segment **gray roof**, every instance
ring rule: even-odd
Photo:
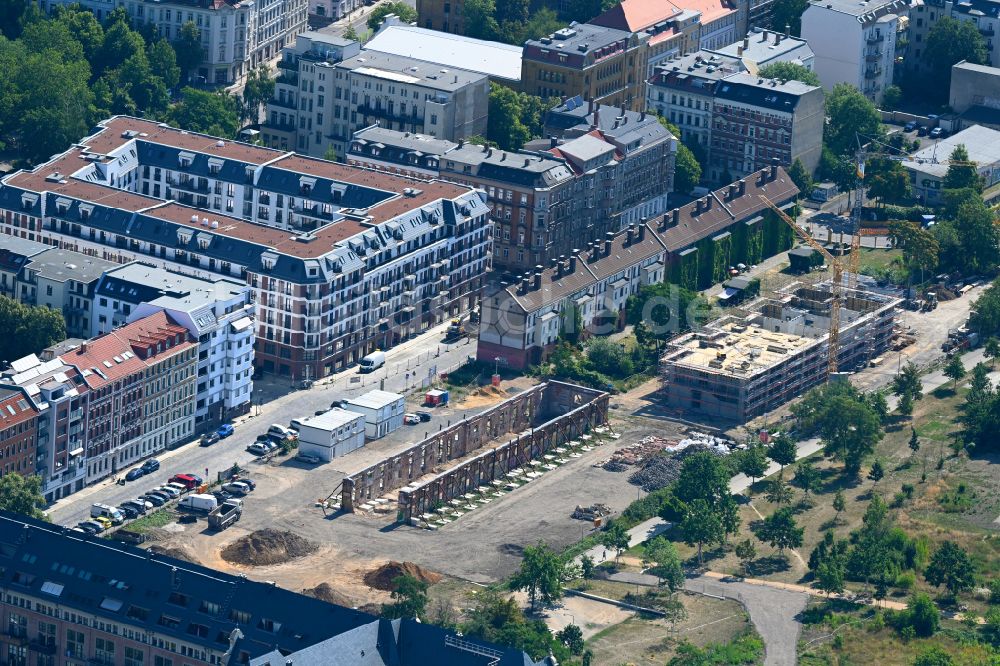
[[[378,51],[403,57],[437,63],[450,67],[459,62],[467,70],[484,74],[494,78],[520,82],[522,47],[476,39],[458,35],[406,25],[386,25],[365,45],[366,51]]]
[[[970,63],[964,60],[953,65],[952,68],[956,69],[972,71],[991,75],[1000,76],[1000,68],[985,65]]]
[[[793,80],[782,82],[778,80],[761,78],[745,73],[738,73],[725,78],[716,88],[716,98],[729,100],[760,107],[791,113],[802,96],[818,90],[819,86],[812,86]]]
[[[547,155],[503,151],[485,146],[467,144],[448,153],[445,159],[458,165],[468,165],[477,176],[499,181],[515,182],[520,185],[549,186],[572,178],[572,172],[563,160]],[[458,166],[447,169],[456,173],[461,173],[462,169]]]
[[[39,242],[21,238],[14,236],[4,235],[2,243],[0,243],[0,249],[20,256],[30,257],[50,249],[52,246]]]
[[[321,414],[301,420],[302,425],[324,430],[332,431],[343,426],[364,418],[360,413],[340,408],[333,408]]]
[[[140,302],[134,298],[130,299],[127,291],[116,293],[112,290],[112,286],[119,291],[131,285],[140,285],[145,288],[154,289],[159,295],[149,301],[153,305],[164,308],[182,311],[193,311],[220,301],[233,300],[248,290],[247,285],[236,280],[220,278],[206,279],[181,274],[137,262],[133,262],[107,272],[100,293],[127,301]]]
[[[456,148],[458,144],[454,142],[419,133],[405,132],[383,128],[378,126],[373,126],[356,131],[353,137],[353,141],[362,141],[366,144],[380,143],[386,146],[393,146],[407,150],[418,151],[426,155],[442,155]]]
[[[377,51],[363,50],[360,54],[337,64],[337,68],[351,70],[356,74],[362,74],[397,83],[416,85],[452,93],[469,85],[485,81],[488,77],[483,74],[440,64]]]
[[[603,48],[618,41],[629,37],[630,33],[617,29],[589,24],[580,24],[574,23],[569,26],[537,40],[526,40],[525,45],[525,55],[528,55],[529,49],[548,49],[568,53],[589,53]]]
[[[103,273],[121,264],[68,250],[52,248],[32,257],[25,269],[38,273],[40,277],[59,282],[74,280],[81,282],[90,282],[99,279]]]
[[[811,0],[811,6],[825,8],[831,11],[862,17],[876,12],[879,16],[899,11],[906,11],[908,7],[908,0],[869,0],[860,2],[856,0]]]
[[[558,150],[570,159],[585,162],[601,157],[610,153],[613,156],[615,149],[613,145],[601,139],[589,134],[585,134],[558,146]]]
[[[693,80],[717,81],[738,72],[744,71],[744,65],[739,58],[722,54],[715,52],[699,51],[666,62],[656,69],[658,74],[668,75],[666,83],[675,81],[682,86],[690,87]],[[653,83],[658,85],[660,77],[655,77]],[[711,94],[707,90],[704,94]]]
[[[782,33],[773,31],[766,31],[756,28],[747,35],[746,48],[743,48],[744,39],[720,48],[709,50],[709,52],[731,57],[741,58],[762,65],[767,64],[771,61],[786,55],[791,54],[801,58],[809,58],[813,53],[806,40],[796,37],[786,36]],[[742,56],[739,54],[742,47]]]
[[[354,398],[350,398],[345,401],[346,404],[373,409],[378,409],[392,404],[404,398],[403,395],[376,389]]]
[[[957,145],[964,145],[968,152],[970,161],[977,162],[980,168],[988,167],[1000,163],[1000,131],[976,125],[974,125],[949,137],[935,142],[913,154],[911,158],[902,162],[904,167],[922,173],[943,178],[947,172],[948,166],[946,162]]]

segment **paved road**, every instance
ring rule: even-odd
[[[388,351],[386,368],[370,375],[359,375],[354,368],[324,379],[309,390],[291,391],[287,382],[266,381],[255,387],[255,402],[262,401],[263,405],[253,407],[250,415],[235,420],[235,434],[210,447],[200,447],[195,441],[157,456],[161,463],[160,471],[151,476],[120,486],[109,480],[96,484],[55,503],[47,512],[54,522],[70,526],[89,516],[89,508],[92,503],[99,502],[115,505],[132,498],[164,482],[173,474],[189,472],[215,479],[217,472],[228,469],[235,463],[244,464],[255,458],[244,449],[272,423],[287,424],[291,419],[311,415],[317,410],[327,408],[334,399],[352,397],[381,386],[386,390],[405,392],[417,386],[431,374],[444,372],[458,365],[475,352],[474,341],[467,338],[449,346],[442,342],[447,323]],[[422,433],[416,431],[422,426],[413,426],[411,438]]]

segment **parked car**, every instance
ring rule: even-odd
[[[211,493],[216,499],[219,504],[232,497],[232,494],[222,490],[218,490]]]
[[[321,460],[319,457],[313,454],[305,453],[299,453],[296,457],[297,460],[308,464],[318,464]]]
[[[124,515],[125,519],[130,520],[137,518],[141,514],[136,507],[124,504],[122,504],[117,507],[120,512]]]
[[[330,403],[330,408],[342,408],[344,403],[344,401],[340,400],[335,400]]]
[[[169,483],[178,485],[186,491],[192,490],[201,484],[201,478],[191,474],[177,474],[169,479]]]
[[[232,435],[234,432],[234,428],[231,424],[225,423],[227,424],[223,424],[218,428],[217,433],[220,438],[225,438]]]
[[[144,476],[145,472],[143,468],[139,467],[128,471],[125,476],[125,480],[129,482],[134,481]]]
[[[183,484],[171,481],[173,482],[166,483],[164,487],[170,489],[176,490],[180,495],[182,495],[188,492],[188,488]]]
[[[920,125],[917,129],[917,135],[921,137],[926,136],[927,136],[928,132],[928,128],[925,126]]]
[[[247,447],[247,451],[254,455],[264,455],[270,452],[270,448],[261,442],[255,442]]]
[[[945,131],[940,127],[936,127],[931,130],[929,134],[930,138],[938,139],[945,136]]]
[[[136,510],[140,515],[145,514],[148,508],[145,501],[137,500],[128,500],[119,505],[122,506],[130,507]]]
[[[289,430],[297,432],[301,430],[302,423],[300,419],[292,419],[289,423]]]
[[[112,520],[103,516],[92,516],[91,520],[102,525],[105,530],[111,528],[114,524]]]
[[[141,468],[145,474],[151,473],[160,469],[160,464],[158,460],[154,458],[145,461]]]
[[[192,473],[182,473],[184,474],[175,475],[179,478],[190,478],[195,483],[191,488],[196,487],[202,485],[203,481],[202,477],[196,474]],[[170,480],[173,481],[173,479]]]
[[[239,478],[238,481],[248,486],[248,487],[251,492],[256,489],[256,483],[253,479],[247,478]]]
[[[159,498],[162,502],[161,506],[165,504],[171,500],[171,496],[167,493],[157,488],[156,489],[152,489],[145,494],[145,496],[155,503],[154,498]]]
[[[200,445],[204,447],[206,446],[210,446],[220,441],[220,436],[216,433],[212,433],[208,434],[204,434],[200,439]]]
[[[414,413],[419,417],[420,421],[424,422],[428,422],[432,419],[432,414],[428,412],[424,411],[419,411]]]
[[[163,495],[150,493],[146,493],[139,498],[151,504],[156,508],[161,507],[165,504],[168,498]]]
[[[223,485],[222,489],[237,497],[242,497],[250,492],[249,486],[241,482],[237,481],[235,482],[231,482]]]
[[[282,441],[284,441],[284,438],[279,438],[274,435],[270,435],[267,441],[259,442],[270,451],[273,451],[277,449]]]
[[[164,485],[156,488],[155,490],[166,494],[172,499],[179,497],[182,493],[180,488],[170,485]]]
[[[905,132],[910,132],[916,129],[917,125],[916,121],[910,121],[905,124],[904,129]]]
[[[97,534],[104,531],[104,527],[102,524],[92,520],[85,520],[78,523],[77,527],[88,534]]]
[[[416,414],[412,413],[408,413],[404,415],[403,423],[409,425],[413,425],[421,423],[421,418]]]
[[[276,437],[283,439],[289,435],[289,429],[281,425],[273,424],[268,427],[267,433],[269,436]]]

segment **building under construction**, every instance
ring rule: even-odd
[[[721,420],[742,423],[772,410],[826,380],[829,354],[828,345],[833,294],[831,283],[812,286],[795,283],[771,298],[760,299],[751,305],[747,317],[727,316],[697,331],[680,336],[671,341],[660,363],[666,404],[680,418]],[[838,366],[843,372],[862,367],[889,348],[899,299],[885,295],[857,290],[846,290],[841,304]]]

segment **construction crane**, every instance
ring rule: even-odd
[[[839,337],[840,329],[840,313],[843,294],[843,265],[840,259],[832,254],[821,244],[813,238],[809,232],[802,228],[778,206],[764,195],[759,195],[760,199],[769,207],[805,242],[820,253],[832,268],[833,272],[832,301],[830,315],[830,321],[828,345],[828,379],[838,372]]]

